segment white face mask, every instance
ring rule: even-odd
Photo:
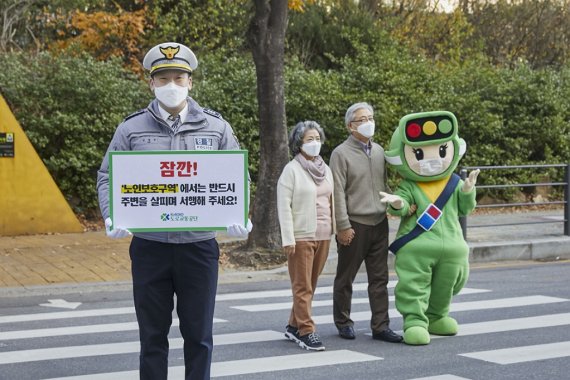
[[[444,170],[444,161],[440,158],[435,158],[433,159],[419,160],[419,167],[420,175],[429,176],[441,174]]]
[[[370,121],[369,121],[362,124],[357,127],[357,132],[361,134],[363,136],[367,138],[369,138],[373,136],[375,129],[375,123]]]
[[[310,156],[314,157],[319,155],[322,143],[318,141],[311,141],[311,142],[303,144],[301,150],[302,148],[303,152]]]
[[[157,99],[165,106],[170,108],[174,108],[180,105],[187,98],[189,89],[188,86],[179,86],[174,83],[175,82],[171,82],[166,85],[159,87],[154,87],[154,93]]]

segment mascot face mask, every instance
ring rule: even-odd
[[[401,119],[398,127],[394,132],[392,136],[389,149],[386,153],[386,160],[405,178],[416,181],[425,182],[439,180],[450,176],[455,169],[459,160],[465,152],[466,145],[464,140],[458,137],[458,126],[456,118],[452,113],[445,111],[436,111],[411,114]]]

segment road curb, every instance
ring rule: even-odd
[[[470,243],[470,262],[482,262],[512,260],[562,260],[570,259],[570,237],[562,236],[558,238],[536,239],[527,241],[521,240],[517,241],[490,243]]]
[[[482,263],[508,261],[535,260],[547,261],[570,260],[570,237],[562,236],[555,238],[535,239],[526,241],[522,240],[506,242],[468,242],[470,251],[469,256],[471,264]],[[324,269],[322,274],[336,274],[338,258],[336,247],[333,243]],[[394,270],[395,255],[390,254],[388,258],[388,266],[390,270]],[[359,272],[366,273],[365,265],[362,265]]]

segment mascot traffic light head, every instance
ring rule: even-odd
[[[464,140],[458,137],[458,126],[456,118],[451,112],[443,111],[434,111],[406,115],[400,121],[392,136],[389,148],[385,153],[386,161],[396,169],[403,177],[414,181],[425,182],[439,180],[450,176],[457,166],[458,162],[465,152],[466,144]]]

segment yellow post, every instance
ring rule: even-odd
[[[83,232],[83,228],[65,199],[11,111],[4,98],[0,94],[0,151],[0,236],[8,236],[29,234]],[[12,158],[11,150],[12,145],[14,149]]]

